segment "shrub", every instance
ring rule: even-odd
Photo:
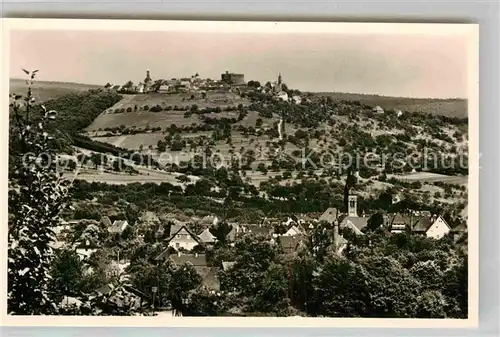
[[[157,106],[153,106],[150,110],[152,112],[159,112],[163,111],[162,107],[159,105],[155,105]]]

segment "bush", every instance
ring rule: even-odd
[[[159,112],[163,111],[162,107],[159,105],[155,105],[157,106],[153,106],[150,110],[152,112]]]

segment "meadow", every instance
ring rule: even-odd
[[[423,98],[392,97],[375,95],[351,93],[334,93],[322,92],[313,94],[331,97],[334,100],[359,101],[364,104],[371,106],[379,106],[386,110],[389,109],[399,110],[411,112],[421,112],[451,117],[466,118],[468,115],[468,104],[466,99],[456,98],[443,99]]]
[[[36,81],[32,86],[33,95],[37,101],[42,102],[60,97],[70,93],[86,91],[87,90],[101,88],[97,85],[93,85],[77,83],[42,81]],[[28,87],[25,80],[21,79],[10,79],[10,93],[21,94],[26,94]]]

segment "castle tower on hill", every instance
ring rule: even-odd
[[[282,77],[280,71],[278,77],[278,83],[277,81],[278,85],[280,85],[282,84]]]

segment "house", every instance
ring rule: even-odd
[[[139,221],[142,223],[157,223],[160,221],[158,217],[155,213],[150,211],[146,211],[139,217]]]
[[[229,224],[232,228],[226,237],[228,241],[233,241],[240,235],[246,232],[247,230],[246,226],[235,223],[231,223]]]
[[[181,253],[168,255],[165,249],[157,258],[157,260],[160,260],[168,258],[175,266],[180,267],[186,265],[191,265],[202,278],[202,285],[210,289],[216,290],[220,290],[220,282],[217,275],[219,268],[213,267],[208,266],[205,254],[183,254]]]
[[[52,249],[57,250],[65,246],[67,242],[63,241],[56,240],[51,242],[50,241],[49,245]]]
[[[109,277],[117,277],[124,274],[127,267],[129,267],[130,263],[121,261],[120,262],[113,260],[109,262],[109,263],[105,269],[105,274]]]
[[[222,261],[222,269],[225,271],[227,271],[233,267],[236,263],[237,262],[231,261]]]
[[[287,231],[287,232],[282,235],[285,236],[289,236],[304,235],[306,234],[305,230],[299,225],[292,225]]]
[[[283,101],[288,101],[288,97],[289,98],[287,93],[283,91],[277,94],[277,98]]]
[[[206,228],[202,233],[198,235],[199,240],[204,243],[207,244],[211,244],[215,242],[216,241],[216,237],[212,234],[208,228]]]
[[[341,228],[349,228],[359,235],[363,234],[362,230],[367,226],[369,218],[364,216],[359,218],[357,211],[357,196],[351,193],[348,197],[348,210],[347,215],[339,219]]]
[[[333,238],[333,244],[335,252],[339,255],[341,255],[343,251],[347,246],[347,241],[341,234],[340,236],[339,229],[340,225],[338,223],[334,223]]]
[[[208,215],[204,217],[199,221],[203,225],[218,225],[216,224],[220,221],[219,220],[217,216],[209,215]]]
[[[340,226],[342,228],[348,228],[352,230],[355,234],[359,235],[363,235],[363,234],[362,230],[367,226],[369,217],[355,217],[347,216],[342,219]]]
[[[290,253],[294,252],[298,249],[300,245],[304,243],[306,237],[304,235],[286,236],[282,235],[284,236],[279,236],[277,240],[279,244],[283,249],[286,253]]]
[[[80,308],[83,303],[82,301],[74,297],[66,296],[65,295],[60,303],[60,308],[65,309],[69,309],[73,307]]]
[[[292,215],[292,217],[297,224],[302,225],[308,224],[316,221],[318,221],[312,218],[307,215]]]
[[[158,92],[161,93],[167,93],[171,91],[171,86],[169,84],[163,83],[158,87]]]
[[[189,78],[182,78],[180,81],[179,85],[184,88],[189,89],[191,86],[191,82]]]
[[[170,236],[166,241],[167,245],[176,249],[182,248],[189,251],[191,250],[201,242],[199,238],[188,229],[186,225],[181,225],[180,228],[173,226],[171,227]]]
[[[292,97],[293,102],[296,104],[301,104],[302,100],[300,96],[296,95]]]
[[[135,309],[139,309],[142,307],[144,298],[149,298],[149,296],[138,290],[130,286],[125,285],[122,289],[126,296],[121,296],[121,294],[112,295],[109,299],[109,301],[113,302],[116,306],[121,307],[126,307]],[[98,296],[109,295],[114,291],[115,287],[114,285],[110,283],[98,288],[95,292]]]
[[[113,222],[113,223],[109,228],[108,226],[108,231],[109,233],[120,234],[127,228],[129,224],[128,223],[126,220],[117,220]]]
[[[425,234],[427,237],[435,239],[440,239],[451,231],[451,228],[445,220],[439,215],[435,220],[431,221],[421,221],[417,222],[413,228],[413,231],[417,233]]]
[[[286,221],[282,222],[283,225],[287,227],[288,227],[295,222],[295,220],[289,217],[288,217]]]
[[[273,229],[274,228],[261,225],[250,225],[247,227],[247,231],[248,233],[252,233],[258,235],[263,235],[268,236],[272,235],[273,231]]]
[[[411,216],[405,215],[399,213],[392,215],[392,218],[389,218],[389,227],[388,225],[389,230],[393,233],[400,233],[404,231],[409,225],[411,229],[411,227],[414,226],[414,221],[412,224],[412,220]],[[420,218],[415,218],[416,221],[426,221],[424,220],[428,217],[418,217]]]
[[[373,112],[383,114],[384,112],[384,110],[379,106],[377,106],[372,109]]]
[[[110,228],[112,225],[113,224],[108,216],[103,216],[102,218],[101,216],[100,223],[101,225],[106,228]]]
[[[338,211],[336,208],[330,207],[332,208],[328,208],[318,219],[318,222],[326,222],[330,224],[331,224],[337,221],[338,219],[339,212]]]
[[[98,250],[98,245],[92,241],[88,239],[86,239],[86,240],[76,245],[75,248],[76,252],[82,261],[83,260],[89,258],[92,254]]]

